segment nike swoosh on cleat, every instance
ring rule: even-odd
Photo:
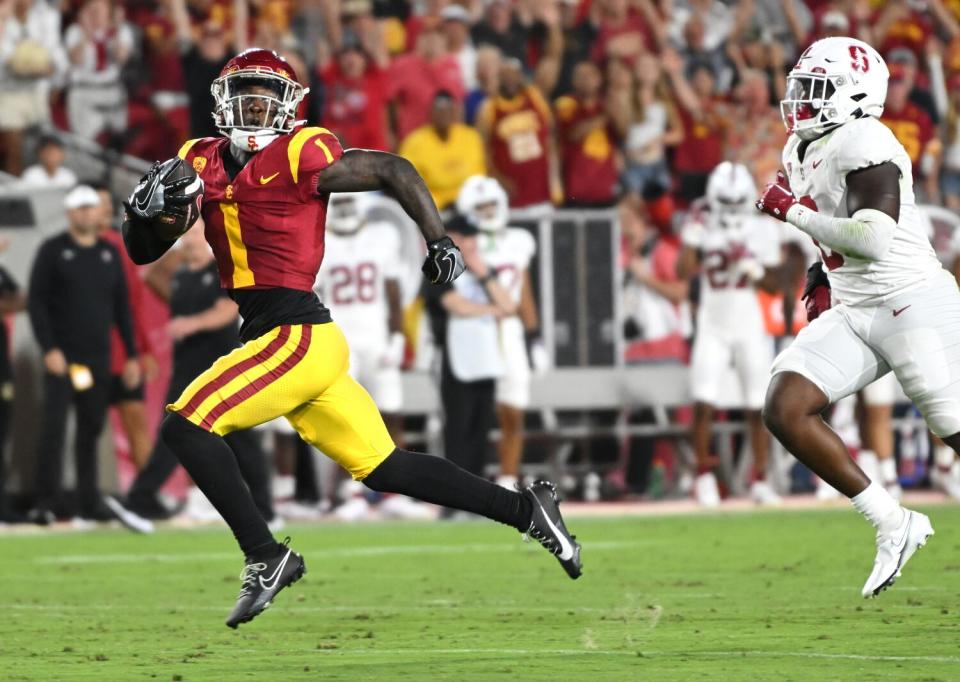
[[[270,577],[265,582],[262,576],[259,577],[260,586],[265,590],[270,590],[274,588],[285,566],[291,555],[292,551],[289,549],[283,559]]]
[[[537,499],[537,503],[540,508],[547,523],[551,530],[557,538],[561,546],[561,551],[557,558],[564,561],[571,559],[574,555],[574,551],[572,546],[563,534],[551,520],[539,499]]]

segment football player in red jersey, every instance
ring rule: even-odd
[[[252,619],[271,603],[278,591],[298,580],[306,570],[301,556],[273,538],[243,482],[235,459],[221,436],[285,416],[300,435],[374,490],[404,494],[440,505],[477,513],[512,526],[541,541],[574,579],[581,574],[580,548],[562,522],[553,485],[540,481],[519,492],[507,491],[442,459],[396,449],[371,398],[347,373],[349,353],[343,335],[311,289],[323,256],[325,214],[330,193],[381,190],[390,193],[420,227],[428,246],[423,271],[431,283],[450,283],[464,271],[463,256],[444,232],[439,214],[421,177],[407,160],[388,153],[357,149],[343,150],[335,136],[324,128],[306,126],[295,117],[305,92],[288,63],[270,50],[250,49],[229,61],[211,87],[216,103],[214,117],[223,137],[187,141],[176,158],[156,166],[139,184],[127,202],[124,238],[131,257],[139,264],[157,259],[176,239],[164,226],[189,224],[201,193],[206,238],[216,255],[222,285],[240,306],[242,347],[221,358],[195,380],[169,408],[160,434],[231,528],[246,557],[240,596],[226,623],[230,628]],[[199,179],[176,168],[180,163],[190,164]]]

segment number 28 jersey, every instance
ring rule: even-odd
[[[798,198],[807,197],[812,199],[818,211],[828,216],[847,217],[846,202],[847,194],[846,177],[850,172],[888,162],[895,164],[900,171],[900,206],[899,219],[888,252],[878,261],[858,259],[835,252],[823,244],[818,244],[831,285],[834,300],[849,305],[877,305],[895,295],[920,285],[942,269],[929,240],[925,224],[914,201],[911,159],[889,129],[875,118],[867,117],[849,122],[809,144],[801,161],[798,152],[800,141],[795,135],[789,138],[782,158],[793,192]]]
[[[316,278],[314,289],[331,312],[333,318],[342,329],[351,347],[380,348],[388,342],[388,304],[385,292],[385,281],[400,278],[400,244],[397,229],[389,223],[375,222],[364,225],[354,234],[346,235],[328,231],[326,235],[326,252],[323,264]]]

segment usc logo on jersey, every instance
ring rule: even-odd
[[[202,173],[205,168],[207,164],[207,158],[199,156],[193,159],[192,165],[195,171],[198,174]]]
[[[234,188],[232,184],[228,184],[225,190],[225,198],[232,201],[234,193]]]

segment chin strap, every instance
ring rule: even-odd
[[[271,129],[264,129],[253,132],[235,128],[230,130],[228,135],[232,145],[239,151],[247,153],[254,153],[260,151],[278,138],[281,132]]]

